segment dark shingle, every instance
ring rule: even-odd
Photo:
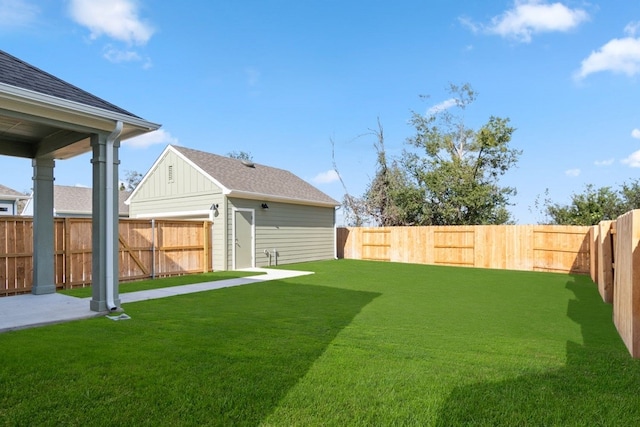
[[[258,196],[290,199],[304,202],[339,205],[339,203],[310,184],[288,171],[255,163],[252,167],[247,166],[240,160],[221,156],[189,148],[173,146],[173,148],[191,161],[229,190],[256,194]]]
[[[60,79],[25,62],[1,50],[0,51],[0,82],[12,86],[28,90],[93,107],[137,118],[140,118],[129,112]]]

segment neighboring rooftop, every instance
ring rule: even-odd
[[[139,117],[96,96],[64,81],[5,52],[0,49],[0,82],[5,84],[78,103],[137,118]]]
[[[21,199],[27,199],[29,196],[23,193],[17,191],[5,186],[0,184],[0,198],[7,199],[14,199],[16,200]]]
[[[86,187],[70,186],[54,185],[54,215],[59,216],[92,216],[92,188]],[[128,191],[119,191],[119,216],[129,217],[129,206],[124,203],[131,193]],[[22,214],[25,215],[33,215],[33,210],[32,199],[30,199]]]
[[[272,197],[338,206],[340,203],[289,171],[233,158],[226,157],[183,147],[169,146],[180,153],[231,192],[250,193],[259,196]]]

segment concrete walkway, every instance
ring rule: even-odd
[[[107,314],[94,312],[89,309],[90,298],[77,298],[55,293],[57,294],[36,295],[28,294],[0,298],[0,333],[8,331],[100,316]],[[266,273],[255,276],[201,283],[120,294],[121,304],[134,302],[167,297],[249,284],[313,274],[312,272],[255,268],[241,270]]]

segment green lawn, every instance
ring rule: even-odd
[[[0,334],[0,425],[277,425],[282,426],[493,425],[640,425],[640,361],[631,359],[611,323],[611,307],[601,301],[595,285],[585,276],[487,270],[341,260],[293,265],[286,268],[316,271],[314,275],[130,304],[124,307],[131,320],[116,322],[100,318]]]
[[[183,285],[224,280],[265,274],[258,272],[236,271],[218,271],[214,272],[186,275],[175,276],[159,279],[150,279],[119,283],[119,293],[126,293],[161,288],[179,286]],[[58,291],[59,293],[79,298],[92,297],[92,291],[90,286],[86,287]]]

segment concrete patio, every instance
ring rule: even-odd
[[[27,294],[0,298],[0,333],[8,331],[40,326],[108,315],[105,311],[101,313],[89,310],[91,298],[77,298],[56,293],[51,294],[39,295]],[[275,280],[283,279],[311,274],[311,272],[257,268],[249,268],[241,271],[256,271],[264,274],[255,276],[201,283],[120,294],[122,304],[192,293]]]

